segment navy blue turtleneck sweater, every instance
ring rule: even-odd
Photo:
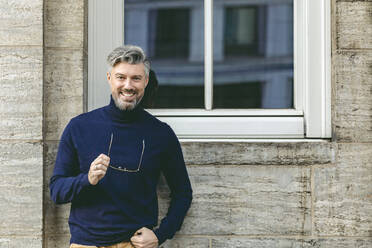
[[[71,202],[69,222],[72,243],[101,246],[110,245],[130,239],[134,232],[142,227],[153,229],[155,234],[159,240],[159,244],[172,237],[181,226],[192,199],[192,190],[178,139],[170,127],[157,119],[140,107],[130,111],[122,111],[116,107],[111,97],[110,105],[76,116],[69,122],[64,131],[61,138],[53,174],[50,180],[50,187],[51,197],[55,203],[59,204]],[[136,172],[126,172],[115,170],[109,167],[103,179],[95,186],[91,185],[88,180],[88,171],[93,160],[102,153],[107,155],[112,133],[113,139],[110,154],[110,165],[135,170],[140,166],[140,170]],[[157,183],[162,172],[171,190],[171,200],[167,215],[162,220],[159,227],[154,229],[157,225],[158,217]],[[145,146],[141,165],[140,160],[144,141]]]

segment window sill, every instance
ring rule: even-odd
[[[296,139],[305,138],[304,119],[302,116],[275,117],[260,116],[252,117],[241,117],[237,116],[223,117],[189,117],[157,117],[162,121],[170,125],[179,138],[184,139],[263,139],[275,139],[279,138],[284,139]]]

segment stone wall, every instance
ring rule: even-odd
[[[236,247],[372,247],[372,38],[372,2],[368,0],[332,0],[332,124],[333,136],[332,141],[283,143],[277,142],[215,143],[211,142],[199,143],[182,142],[182,146],[194,192],[193,204],[181,230],[174,239],[165,243],[163,247],[221,248]],[[70,118],[84,111],[85,101],[87,48],[86,44],[87,0],[72,0],[18,1],[0,1],[2,21],[0,32],[0,66],[2,89],[0,93],[1,102],[0,115],[0,211],[0,247],[41,247],[42,240],[45,247],[67,247],[69,236],[67,221],[69,205],[56,206],[50,201],[48,183],[54,163],[59,138],[64,127]],[[159,188],[161,214],[165,214],[169,191],[163,182]]]
[[[0,247],[29,247],[34,248],[42,246],[42,238],[43,180],[43,106],[42,102],[43,96],[43,1],[39,0],[0,0],[0,79],[1,83],[0,100],[0,239]]]
[[[49,194],[49,180],[53,170],[59,139],[67,122],[73,117],[85,111],[85,100],[87,73],[87,0],[45,0],[44,21],[45,42],[44,93],[45,91],[44,104],[45,131],[44,168],[44,241],[45,247],[67,247],[69,243],[69,231],[67,223],[69,211],[69,204],[56,206],[51,200]]]

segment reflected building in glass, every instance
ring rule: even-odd
[[[215,0],[213,12],[213,47],[214,55],[213,108],[293,108],[293,0]],[[175,0],[171,1],[157,0],[125,0],[125,43],[138,45],[142,47],[150,58],[152,67],[158,76],[159,88],[154,108],[199,108],[204,109],[204,0]]]

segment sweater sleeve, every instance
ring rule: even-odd
[[[161,221],[159,228],[153,231],[159,240],[159,245],[163,243],[167,239],[171,239],[178,230],[180,229],[187,212],[191,204],[192,198],[192,190],[188,174],[186,168],[180,144],[172,129],[171,131],[172,135],[170,145],[167,152],[167,156],[163,172],[165,178],[170,189],[170,197],[171,199],[167,214]]]
[[[79,193],[83,188],[90,185],[87,173],[80,173],[78,158],[76,150],[73,143],[71,131],[71,120],[63,132],[59,145],[57,156],[54,169],[53,174],[50,180],[50,189],[51,199],[57,204],[61,204],[71,202]]]

